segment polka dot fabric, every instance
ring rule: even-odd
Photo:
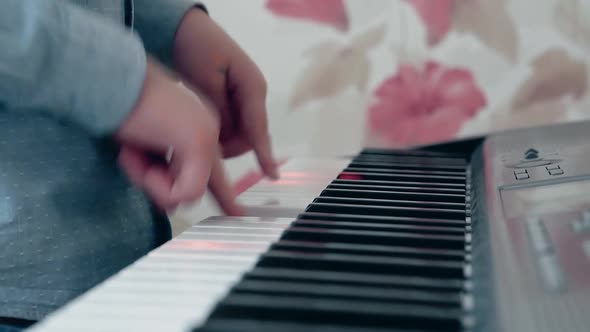
[[[37,320],[130,264],[170,238],[170,225],[166,217],[155,213],[145,196],[130,185],[116,164],[116,151],[109,142],[93,139],[77,128],[34,113],[26,115],[4,111],[0,109],[0,249],[0,316]]]

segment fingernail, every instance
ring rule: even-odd
[[[280,167],[284,165],[288,160],[288,158],[281,158],[280,160],[276,161],[275,160],[274,166],[271,170],[269,174],[267,174],[271,179],[276,180],[280,179]]]
[[[277,167],[274,167],[267,175],[273,180],[278,180],[280,177],[279,171]]]

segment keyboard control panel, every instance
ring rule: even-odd
[[[484,157],[489,165],[490,173],[486,175],[490,197],[487,197],[490,220],[489,224],[499,304],[528,300],[521,306],[511,306],[510,310],[500,309],[504,317],[503,321],[522,322],[523,325],[513,330],[556,331],[590,331],[590,318],[586,310],[590,305],[590,261],[588,254],[588,244],[590,237],[590,132],[588,123],[575,123],[562,126],[524,130],[491,137],[485,142]]]

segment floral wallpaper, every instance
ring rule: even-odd
[[[351,154],[366,146],[407,147],[480,135],[505,129],[590,119],[590,98],[588,77],[590,73],[590,0],[212,0],[205,1],[212,15],[258,63],[269,82],[268,107],[271,132],[278,160],[301,155],[316,157]],[[235,181],[257,165],[252,155],[228,161],[228,168]],[[239,192],[255,181],[257,174],[248,172],[248,178],[236,183]]]
[[[485,95],[478,86],[470,71],[460,67],[449,67],[435,61],[429,61],[416,65],[401,63],[397,72],[382,83],[374,93],[377,101],[367,109],[368,127],[370,133],[381,138],[387,143],[395,146],[421,144],[447,140],[455,136],[464,124],[474,117],[487,104]]]
[[[351,0],[265,0],[263,6],[276,20],[275,28],[308,30],[309,46],[291,56],[310,59],[289,86],[288,107],[292,112],[311,102],[320,103],[351,88],[368,98],[368,103],[355,111],[365,113],[364,144],[401,147],[443,141],[465,136],[479,135],[496,130],[573,120],[586,117],[589,113],[587,100],[590,53],[590,0],[400,0],[381,1]],[[389,67],[371,60],[371,51],[385,47],[390,49],[391,61]],[[353,19],[355,12],[363,9],[361,5],[380,7],[373,19],[369,18],[360,24]],[[312,32],[311,25],[318,30],[328,28],[333,30],[332,35],[322,38]],[[371,75],[376,69],[384,75],[375,84],[371,84]],[[390,30],[398,28],[398,38],[392,37]]]

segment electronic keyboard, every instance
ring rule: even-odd
[[[37,332],[98,331],[184,331],[199,332],[252,331],[321,332],[346,331],[374,332],[383,331],[590,331],[590,190],[590,123],[585,122],[510,131],[479,138],[405,150],[366,149],[347,158],[295,159],[283,166],[281,181],[262,180],[238,198],[249,209],[246,217],[212,217],[200,222],[30,329]]]

